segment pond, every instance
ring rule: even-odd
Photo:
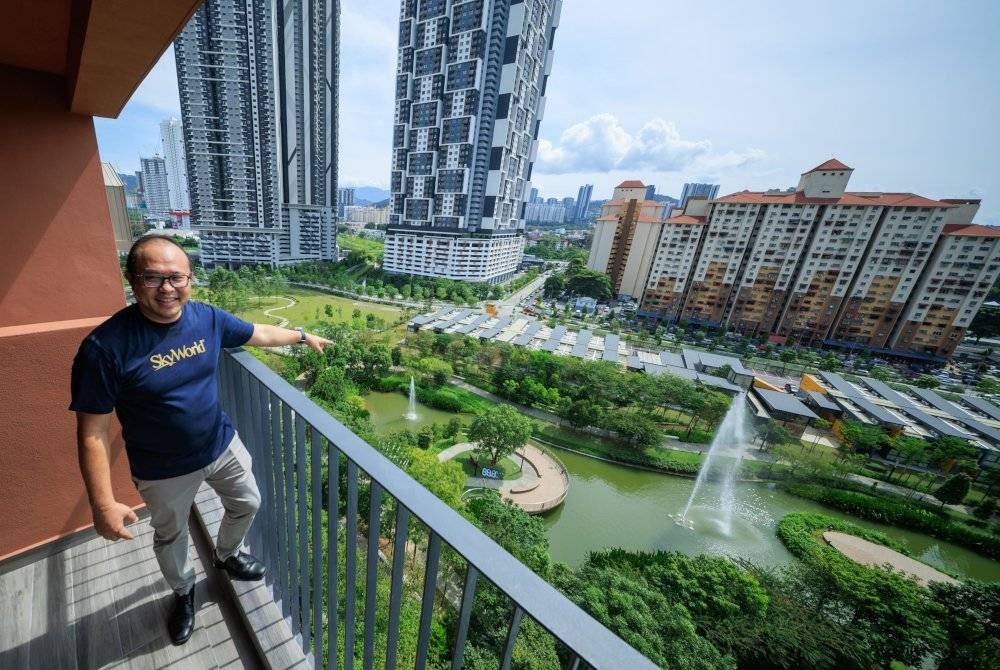
[[[463,415],[432,408],[419,402],[416,403],[417,419],[407,419],[403,416],[408,410],[408,398],[399,392],[371,392],[364,396],[365,405],[369,411],[371,420],[377,433],[382,434],[406,430],[417,431],[423,427],[435,423],[443,424],[455,417],[463,418]]]
[[[555,451],[567,468],[571,480],[569,493],[563,505],[542,517],[548,529],[552,559],[579,566],[588,552],[616,546],[634,550],[674,550],[693,555],[704,553],[746,558],[760,565],[775,566],[789,563],[793,558],[775,535],[775,526],[785,514],[798,511],[823,513],[881,531],[905,543],[919,560],[963,576],[989,581],[1000,581],[1000,563],[961,547],[925,535],[862,520],[779,491],[774,485],[743,484],[738,487],[733,534],[729,538],[720,531],[710,505],[695,501],[688,518],[694,522],[694,530],[676,525],[669,515],[679,513],[683,509],[695,481],[691,479],[644,471],[601,461],[562,450]],[[703,501],[718,500],[718,490],[708,483]]]

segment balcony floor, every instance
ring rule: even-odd
[[[214,569],[203,570],[210,551],[193,528],[192,556],[197,574],[197,627],[191,639],[181,647],[171,645],[164,622],[173,596],[159,572],[152,548],[152,530],[146,517],[130,527],[137,539],[130,541],[109,542],[99,537],[26,565],[0,574],[0,668],[216,668],[260,667],[255,652]]]

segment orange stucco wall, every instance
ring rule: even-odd
[[[89,507],[77,466],[74,417],[68,410],[70,364],[82,337],[97,323],[125,305],[92,118],[68,113],[62,77],[0,66],[0,327],[0,559],[90,524]],[[131,484],[120,438],[115,430],[113,481],[118,498],[134,506],[140,502]]]

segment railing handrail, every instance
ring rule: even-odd
[[[657,666],[570,600],[375,449],[260,361],[242,349],[225,351],[300,417],[317,431],[407,509],[544,628],[590,666],[597,668],[653,669]]]

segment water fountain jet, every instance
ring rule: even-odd
[[[409,399],[407,412],[403,415],[406,420],[416,420],[418,416],[416,409],[416,398],[414,377],[411,375],[409,390]]]
[[[748,432],[745,394],[739,394],[733,401],[718,429],[696,478],[695,484],[683,511],[676,519],[677,524],[693,530],[694,526],[688,515],[694,502],[721,454],[732,458],[731,462],[720,464],[724,468],[722,489],[716,509],[722,531],[727,537],[732,534],[733,511],[735,504],[735,482],[748,442]]]

